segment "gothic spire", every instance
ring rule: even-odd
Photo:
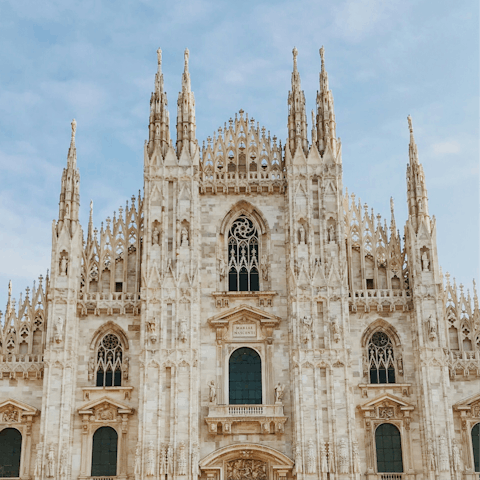
[[[161,67],[162,61],[162,52],[160,48],[157,51],[157,57],[158,63],[157,72],[155,76],[155,89],[151,96],[150,105],[149,134],[149,139],[147,149],[149,155],[151,156],[156,146],[160,148],[161,155],[165,156],[167,150],[170,143],[169,118],[167,95],[164,91],[164,80]]]
[[[88,227],[87,239],[87,243],[88,247],[91,243],[93,238],[93,200],[91,200],[90,203],[90,211]]]
[[[416,234],[422,218],[429,219],[428,210],[428,203],[427,192],[423,167],[419,162],[417,146],[415,142],[411,116],[407,116],[410,133],[409,154],[409,163],[407,166],[407,196],[409,216]]]
[[[59,213],[58,232],[59,232],[64,222],[68,224],[72,221],[78,221],[78,214],[80,199],[79,191],[80,183],[80,176],[77,168],[76,167],[76,147],[75,142],[76,128],[77,124],[74,118],[71,123],[71,140],[67,160],[67,167],[63,171],[61,185],[61,189],[59,205]]]
[[[323,45],[319,51],[321,59],[321,71],[319,77],[320,90],[317,93],[317,116],[316,120],[317,126],[317,147],[322,156],[326,149],[330,147],[334,156],[336,156],[337,145],[336,134],[336,126],[334,108],[333,94],[329,88],[328,79],[328,75],[325,66],[324,49]]]
[[[297,68],[297,61],[298,51],[295,47],[292,52],[293,54],[293,69],[291,81],[291,90],[288,95],[288,105],[289,109],[288,118],[288,131],[289,141],[288,145],[292,156],[294,156],[298,147],[302,148],[306,155],[308,151],[307,130],[307,125],[305,101],[304,93],[301,89],[301,84],[300,75]]]
[[[182,90],[179,94],[177,104],[177,154],[179,158],[184,147],[188,148],[189,153],[193,155],[196,143],[195,132],[196,127],[195,120],[195,104],[194,95],[191,89],[190,73],[188,69],[189,55],[188,47],[184,53],[184,71],[182,75]]]

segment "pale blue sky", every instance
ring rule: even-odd
[[[163,49],[163,67],[173,134],[185,46],[190,49],[190,70],[196,101],[197,135],[200,142],[242,108],[284,142],[286,135],[287,101],[292,65],[292,47],[299,49],[298,64],[309,112],[314,107],[320,67],[318,48],[325,45],[327,70],[334,97],[338,133],[343,143],[344,186],[389,220],[389,196],[395,198],[396,220],[402,234],[406,215],[405,169],[408,159],[407,115],[412,114],[420,158],[426,173],[430,213],[437,217],[438,247],[442,268],[470,288],[472,277],[479,278],[479,18],[478,0],[455,2],[440,0],[381,0],[229,2],[198,0],[168,2],[132,1],[4,1],[0,2],[0,220],[0,310],[5,310],[8,279],[13,279],[15,297],[50,267],[51,223],[58,214],[60,182],[69,144],[71,119],[76,117],[78,164],[81,175],[81,221],[85,230],[91,198],[94,202],[94,221],[97,226],[143,186],[143,143],[147,133],[150,93],[153,89],[157,47]]]

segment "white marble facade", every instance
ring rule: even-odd
[[[403,241],[395,223],[393,201],[390,225],[342,189],[342,155],[322,47],[320,84],[309,130],[295,49],[291,90],[288,95],[288,137],[283,144],[241,110],[201,146],[196,137],[195,105],[188,68],[188,49],[177,107],[176,142],[171,140],[167,96],[163,88],[160,49],[144,157],[144,193],[132,199],[96,230],[91,219],[85,233],[78,221],[80,203],[74,120],[67,165],[62,175],[58,222],[53,223],[51,272],[16,302],[10,292],[0,338],[0,430],[16,428],[21,434],[20,478],[85,479],[97,475],[92,469],[93,435],[102,427],[112,427],[117,439],[116,471],[101,477],[159,480],[205,479],[214,480],[359,479],[477,480],[472,432],[480,421],[480,310],[474,285],[473,297],[441,271],[437,255],[435,218],[429,215],[425,178],[409,117],[408,212]],[[243,348],[259,359],[257,403],[231,403],[230,359]],[[379,452],[379,431],[394,431],[400,434],[402,472],[385,472]],[[242,286],[232,291],[234,277]]]

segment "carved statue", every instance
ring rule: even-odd
[[[160,239],[160,232],[156,225],[155,227],[152,235],[152,244],[155,245],[159,245]]]
[[[275,403],[281,403],[284,395],[284,387],[279,381],[275,387]]]
[[[39,480],[42,476],[42,455],[43,443],[41,442],[37,444],[36,449],[36,453],[34,469],[34,476],[35,480]]]
[[[186,451],[186,447],[185,442],[181,442],[179,445],[178,460],[178,474],[184,476],[182,475],[187,475],[187,464]]]
[[[95,359],[92,357],[90,357],[88,367],[88,379],[92,381],[95,373]]]
[[[148,446],[147,449],[147,456],[146,475],[149,476],[154,476],[155,474],[155,457],[154,446],[153,441],[150,441]]]
[[[433,313],[428,317],[427,321],[427,325],[429,338],[431,341],[435,340],[437,333],[437,322],[436,317]]]
[[[302,473],[303,471],[303,467],[302,450],[300,442],[296,442],[294,446],[294,450],[295,468],[297,473]]]
[[[60,476],[64,477],[65,479],[67,474],[68,468],[68,452],[67,450],[68,448],[66,443],[64,443],[61,452],[60,463],[59,468],[60,466]]]
[[[337,343],[340,341],[341,337],[341,328],[339,324],[338,319],[336,315],[331,316],[331,328],[334,342]]]
[[[315,444],[312,438],[308,441],[307,454],[307,458],[306,473],[311,474],[316,473],[316,463]]]
[[[268,279],[268,270],[267,255],[262,255],[262,258],[260,267],[262,275],[262,279],[265,281],[269,280]]]
[[[216,393],[216,386],[214,380],[211,380],[208,385],[209,387],[209,399],[210,403],[216,403],[217,396]]]
[[[342,438],[339,442],[338,459],[339,469],[339,473],[348,473],[349,471],[349,459],[347,443],[345,438]]]
[[[455,438],[452,441],[452,459],[453,467],[454,471],[459,472],[462,470],[462,466],[460,450],[457,442]]]
[[[46,464],[46,476],[49,477],[54,477],[55,473],[55,462],[54,445],[50,443],[49,448],[47,453]]]
[[[328,472],[328,466],[327,453],[326,446],[324,441],[321,441],[320,446],[320,471],[324,473]]]
[[[163,475],[167,473],[166,454],[166,452],[167,448],[165,444],[162,444],[160,450],[160,475]]]
[[[134,469],[135,480],[140,480],[141,470],[141,445],[139,441],[136,446],[135,454],[135,458]]]
[[[227,272],[227,265],[224,259],[220,257],[219,261],[220,265],[219,264],[220,279],[222,279],[226,276]]]
[[[162,59],[162,50],[159,48],[157,51],[157,55],[158,65],[161,65]]]
[[[304,316],[302,320],[303,328],[303,343],[307,344],[311,339],[312,333],[312,329],[313,321],[311,316]]]
[[[67,273],[67,257],[66,255],[62,255],[60,261],[60,274],[61,276],[65,276]]]
[[[397,354],[397,367],[399,375],[403,376],[404,373],[403,368],[403,359],[402,354],[403,353],[399,352]]]
[[[227,464],[226,480],[245,480],[249,479],[262,480],[267,480],[267,467],[266,463],[259,460],[243,459],[229,461]]]
[[[3,421],[9,423],[18,422],[19,420],[18,409],[17,411],[14,407],[10,406],[3,413]]]
[[[448,450],[447,447],[447,443],[445,435],[441,434],[439,438],[439,456],[438,467],[441,472],[444,471],[448,471],[450,470]]]
[[[123,379],[127,380],[128,379],[129,369],[129,358],[126,356],[125,356],[121,367],[123,378]]]
[[[173,473],[174,467],[174,456],[173,447],[171,443],[168,445],[167,452],[167,473]]]
[[[353,440],[352,445],[353,466],[353,472],[356,473],[360,473],[360,458],[359,453],[358,442],[355,440]]]
[[[331,224],[328,228],[328,238],[329,242],[335,242],[335,227],[332,225]]]
[[[181,231],[181,246],[184,247],[188,247],[189,245],[188,235],[188,231],[186,227],[183,227]]]
[[[63,331],[64,323],[63,319],[59,316],[58,316],[56,322],[55,320],[54,329],[54,335],[56,343],[60,343],[62,341],[63,337]]]
[[[191,465],[192,475],[194,479],[198,477],[199,473],[199,447],[197,442],[194,442],[192,446],[191,461]]]
[[[298,230],[299,234],[299,244],[305,244],[305,229],[301,223]]]
[[[428,469],[432,471],[435,471],[436,467],[435,456],[434,450],[433,443],[432,439],[429,439],[427,443],[427,459]]]
[[[422,256],[421,257],[422,263],[422,267],[423,271],[429,271],[429,263],[428,256],[426,252],[423,252]]]
[[[179,340],[183,343],[185,343],[187,340],[187,320],[186,318],[182,318],[180,321],[179,328]]]

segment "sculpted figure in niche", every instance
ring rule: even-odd
[[[67,273],[67,265],[68,263],[66,255],[62,255],[61,257],[60,264],[60,274],[61,276],[65,276]]]
[[[308,443],[307,454],[307,473],[312,474],[316,472],[316,461],[315,446],[314,442],[311,438]]]
[[[217,398],[216,391],[216,386],[214,381],[212,380],[211,380],[208,385],[209,387],[209,399],[210,403],[216,403],[216,396]]]
[[[352,446],[353,466],[353,472],[355,473],[359,473],[360,471],[360,459],[358,446],[358,442],[355,440],[353,440]]]
[[[121,367],[123,378],[123,379],[127,380],[128,379],[129,369],[129,359],[126,355],[121,366]]]
[[[148,446],[147,455],[147,462],[146,475],[149,476],[153,476],[155,473],[155,463],[154,446],[153,441],[150,441]]]
[[[326,445],[324,441],[321,441],[320,446],[320,471],[325,473],[328,472],[328,467],[327,452]]]
[[[67,474],[68,466],[68,456],[67,445],[68,444],[64,443],[61,451],[60,464],[59,463],[60,469],[60,475],[65,478]]]
[[[335,315],[331,317],[331,327],[334,341],[337,343],[340,341],[341,337],[341,329],[338,320],[337,315],[336,317]]]
[[[155,245],[159,245],[160,236],[160,232],[156,225],[153,230],[152,239],[152,244]]]
[[[183,227],[181,231],[181,246],[184,247],[188,247],[189,245],[188,235],[188,231],[186,227]]]
[[[262,279],[266,281],[268,280],[268,272],[267,255],[262,255],[262,259],[260,267],[262,275]]]
[[[305,244],[305,229],[302,224],[301,226],[300,224],[299,229],[299,243],[301,244]]]
[[[59,343],[62,341],[63,335],[63,328],[64,324],[63,319],[59,316],[56,321],[54,325],[55,339],[56,342]]]
[[[448,453],[446,437],[442,434],[439,438],[439,457],[438,466],[440,471],[442,472],[449,471],[449,457]]]
[[[191,468],[193,477],[196,478],[199,474],[199,469],[198,465],[199,461],[199,450],[198,443],[194,442],[192,446],[191,463]]]
[[[179,340],[183,343],[185,343],[187,340],[187,322],[186,318],[184,318],[180,320],[179,331]]]
[[[220,257],[219,261],[219,265],[220,279],[222,279],[226,276],[227,270],[227,265],[224,259]]]
[[[42,444],[41,442],[37,444],[36,451],[36,455],[34,469],[34,476],[35,480],[39,480],[41,478],[42,474],[42,456],[43,442]]]
[[[328,241],[331,242],[335,242],[335,229],[333,225],[330,225],[328,228]]]
[[[304,316],[302,321],[303,325],[303,343],[307,344],[311,339],[312,330],[312,326],[313,322],[311,317],[309,316]]]
[[[281,403],[283,399],[284,393],[284,387],[281,383],[277,383],[277,384],[275,387],[275,403]]]
[[[141,471],[141,449],[140,442],[138,442],[136,446],[135,457],[134,470],[135,480],[139,480],[140,479]]]
[[[167,473],[173,473],[174,466],[173,451],[173,447],[171,443],[168,445],[167,452]]]
[[[54,477],[55,471],[55,463],[54,448],[53,444],[50,444],[49,449],[47,453],[46,468],[46,476],[49,477]]]
[[[429,263],[428,256],[426,252],[423,252],[421,259],[422,259],[422,267],[423,271],[429,271]]]
[[[437,328],[437,323],[436,316],[434,315],[430,315],[427,320],[427,323],[429,338],[431,341],[435,340],[436,336]]]
[[[457,442],[455,438],[452,441],[452,451],[453,467],[454,471],[459,472],[461,471],[462,464],[461,463],[461,456],[459,447]]]
[[[433,441],[429,438],[427,445],[427,459],[428,469],[432,471],[435,471],[435,457],[433,445]]]

